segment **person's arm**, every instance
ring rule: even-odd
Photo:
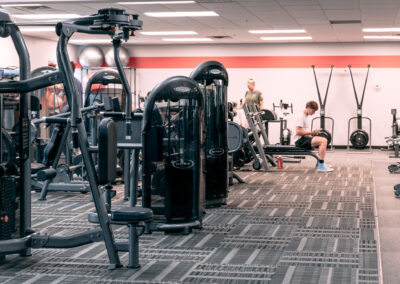
[[[319,133],[321,131],[317,129],[310,132],[305,131],[302,127],[298,126],[296,126],[296,135],[303,136],[311,136]]]
[[[49,87],[45,89],[45,91],[42,104],[44,105],[46,109],[50,109],[49,110],[54,108],[53,99],[53,92],[52,94],[53,87]]]
[[[263,99],[262,94],[260,91],[259,97],[259,101],[260,109],[263,109]]]

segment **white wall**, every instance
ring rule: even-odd
[[[164,57],[213,56],[341,56],[368,55],[400,55],[400,44],[394,43],[336,43],[332,44],[315,44],[221,45],[147,46],[130,46],[130,57]],[[262,91],[264,99],[264,107],[272,110],[272,103],[278,104],[281,99],[285,102],[293,102],[295,114],[301,112],[307,100],[317,100],[317,95],[313,73],[311,68],[227,68],[229,75],[228,97],[230,101],[238,101],[243,98],[246,90],[246,81],[250,76],[256,80],[256,88]],[[363,108],[363,115],[372,118],[372,145],[385,145],[385,136],[391,135],[391,108],[398,108],[400,117],[400,83],[400,68],[371,68],[368,81]],[[326,109],[327,115],[335,119],[334,144],[341,145],[347,145],[347,125],[349,117],[356,116],[356,104],[352,84],[348,70],[344,68],[334,68]],[[144,95],[158,83],[170,76],[179,75],[189,75],[192,69],[172,69],[138,69],[137,76],[137,91]],[[352,68],[357,91],[360,98],[361,96],[367,68]],[[330,70],[326,65],[325,68],[317,68],[320,91],[324,95]],[[278,124],[271,126],[271,142],[278,142]],[[353,122],[351,130],[356,128],[356,121]],[[363,127],[368,129],[368,124],[364,123]],[[374,88],[378,84],[380,89]],[[292,125],[291,118],[288,125]]]
[[[56,62],[56,50],[57,42],[30,37],[25,36],[24,39],[30,55],[31,67],[31,71],[39,67],[48,65],[49,61]],[[17,53],[13,45],[12,41],[10,37],[6,38],[0,38],[0,67],[4,68],[10,66],[19,66],[19,62]],[[76,49],[74,46],[70,46],[68,52],[69,50],[70,59],[75,61],[77,60]]]

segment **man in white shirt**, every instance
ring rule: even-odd
[[[324,164],[324,159],[326,154],[327,144],[327,139],[324,137],[316,136],[321,130],[316,130],[310,131],[308,117],[314,114],[318,109],[318,104],[314,101],[307,102],[305,110],[298,117],[296,121],[296,128],[295,143],[296,147],[299,147],[311,150],[313,148],[318,148],[318,154],[319,160],[317,164],[317,171],[321,171],[326,172],[333,171],[333,169]]]

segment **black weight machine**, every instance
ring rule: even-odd
[[[311,129],[312,131],[313,127],[314,120],[320,119],[320,126],[321,130],[320,131],[317,135],[323,137],[327,139],[328,146],[331,145],[331,150],[333,150],[333,143],[331,143],[333,138],[334,128],[334,119],[325,115],[325,110],[328,93],[332,75],[333,71],[334,65],[331,65],[330,73],[326,89],[325,95],[323,101],[322,99],[319,87],[316,73],[315,69],[315,65],[312,65],[316,86],[320,108],[320,116],[318,117],[313,118],[311,122]],[[330,133],[326,128],[325,124],[325,120],[329,120],[332,124],[331,131]]]
[[[391,158],[398,158],[400,157],[399,153],[400,133],[400,129],[399,125],[400,121],[400,118],[397,118],[397,109],[391,109],[392,118],[392,135],[388,137],[385,137],[386,141],[388,145],[388,150],[394,150],[394,156],[388,156]]]
[[[362,150],[367,146],[369,141],[369,151],[372,151],[372,144],[371,140],[372,140],[371,136],[372,132],[372,123],[370,118],[362,116],[362,107],[364,99],[366,87],[368,79],[369,72],[371,65],[368,65],[368,67],[362,94],[361,101],[359,101],[355,85],[351,68],[351,65],[348,65],[349,71],[351,78],[355,97],[357,106],[357,116],[349,119],[348,124],[348,136],[347,149],[350,150],[349,141],[356,150]],[[357,129],[350,134],[350,124],[353,119],[357,119]],[[362,129],[362,123],[363,119],[369,121],[369,133]]]
[[[281,99],[280,102],[277,106],[273,102],[273,109],[275,113],[275,109],[280,109],[283,116],[279,116],[279,120],[266,121],[266,126],[267,128],[269,122],[279,122],[280,124],[280,144],[283,145],[290,145],[291,143],[291,131],[287,126],[287,119],[283,118],[291,114],[293,114],[293,104],[291,103],[284,103]],[[268,134],[268,127],[266,130],[267,136]]]
[[[17,171],[11,170],[8,164],[1,163],[0,170],[0,191],[1,195],[0,210],[0,261],[4,260],[6,255],[18,253],[23,256],[31,255],[30,248],[66,248],[75,247],[98,241],[104,241],[108,255],[110,269],[121,267],[118,251],[129,251],[129,267],[139,267],[138,258],[138,236],[136,228],[141,221],[151,221],[152,215],[151,210],[144,208],[125,208],[112,212],[112,220],[122,222],[129,225],[129,243],[115,243],[113,234],[103,198],[98,185],[107,185],[115,178],[116,148],[116,130],[114,122],[109,118],[102,121],[99,127],[100,143],[97,149],[89,149],[87,135],[78,106],[78,100],[67,48],[70,37],[76,32],[91,34],[107,34],[113,37],[114,41],[127,40],[132,32],[142,27],[137,15],[127,14],[122,9],[103,9],[92,15],[57,23],[56,31],[59,38],[57,46],[57,59],[59,70],[29,80],[30,70],[29,53],[18,27],[7,12],[0,10],[0,37],[11,37],[19,57],[20,73],[20,82],[0,82],[0,93],[20,93],[19,143]],[[80,148],[85,166],[93,200],[99,219],[100,227],[92,229],[70,236],[53,236],[36,234],[31,228],[31,183],[29,113],[30,92],[58,83],[63,83],[68,103],[71,109],[70,119],[73,144],[74,148]],[[90,153],[92,151],[98,151],[101,158],[99,162],[98,177]],[[2,153],[2,141],[0,141],[0,153]]]
[[[399,151],[400,135],[399,118],[397,118],[397,110],[392,108],[391,113],[393,118],[392,123],[392,136],[386,137],[385,136],[386,141],[388,144],[388,149],[386,150],[394,150],[394,156],[389,156],[389,158],[399,158]],[[400,163],[395,163],[397,164],[392,164],[388,166],[388,169],[390,173],[400,173]]]
[[[51,124],[55,125],[51,134],[50,140],[45,147],[43,153],[43,160],[31,164],[32,172],[32,189],[40,190],[40,195],[39,200],[46,200],[46,196],[49,191],[76,192],[86,193],[90,192],[88,183],[83,178],[83,168],[81,155],[75,156],[74,164],[72,164],[66,153],[65,158],[65,163],[60,164],[61,152],[68,153],[72,152],[69,137],[71,133],[71,121],[69,118],[72,112],[66,112],[48,117],[44,117],[33,121],[35,125],[46,124]],[[81,109],[82,116],[88,112],[99,111],[109,108],[104,104],[97,104]],[[74,173],[80,173],[82,179],[78,180],[73,178]]]
[[[153,88],[147,98],[143,116],[142,139],[142,207],[153,209],[155,216],[154,221],[146,228],[150,231],[156,230],[187,234],[194,228],[201,228],[205,202],[205,182],[204,169],[205,161],[204,144],[201,138],[202,128],[201,115],[203,111],[204,99],[202,90],[196,81],[190,78],[182,76],[175,76],[165,80]]]
[[[227,126],[228,114],[227,89],[229,80],[227,71],[221,63],[216,61],[208,61],[202,63],[195,68],[189,77],[198,82],[203,91],[205,99],[204,112],[205,136],[206,177],[206,206],[220,206],[226,203],[226,199],[228,195],[228,149]]]
[[[256,153],[250,140],[247,129],[234,122],[233,119],[237,114],[233,110],[233,105],[230,101],[228,104],[228,119],[229,117],[228,126],[228,152],[230,156],[228,159],[232,159],[232,162],[228,161],[229,169],[229,185],[233,185],[233,178],[237,179],[241,183],[245,183],[238,175],[233,172],[234,169],[238,170],[246,164],[253,161],[253,168],[257,170],[261,169],[261,165]]]

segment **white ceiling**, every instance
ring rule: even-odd
[[[303,40],[307,42],[348,42],[371,41],[363,38],[362,28],[391,27],[400,27],[400,0],[197,0],[195,4],[161,5],[116,5],[117,0],[104,1],[84,0],[78,2],[43,0],[0,0],[0,4],[23,3],[40,3],[52,9],[46,10],[29,11],[29,13],[73,13],[83,15],[95,13],[98,9],[112,7],[125,9],[128,13],[137,13],[143,22],[143,31],[193,30],[199,34],[195,37],[224,36],[229,36],[229,38],[215,39],[214,43],[266,43],[259,37],[264,36],[279,36],[279,34],[269,35],[250,34],[248,30],[261,29],[305,29],[308,34],[297,34],[297,36],[306,35],[312,36],[312,40]],[[208,10],[215,11],[220,17],[164,18],[156,18],[145,16],[143,12],[186,11],[205,11]],[[136,37],[130,41],[131,43],[146,44],[172,44],[161,40],[162,36],[145,36],[138,33]],[[53,32],[29,33],[30,35],[42,38],[56,40],[57,36]],[[330,20],[361,20],[362,24],[330,24]],[[6,7],[11,14],[28,14],[27,8],[16,8]],[[88,38],[88,35],[77,35],[73,38]],[[368,35],[379,35],[379,33],[368,33]],[[381,35],[391,35],[391,33],[381,33]],[[18,20],[17,22],[28,22],[25,20]],[[172,37],[183,37],[181,36],[168,36]]]

